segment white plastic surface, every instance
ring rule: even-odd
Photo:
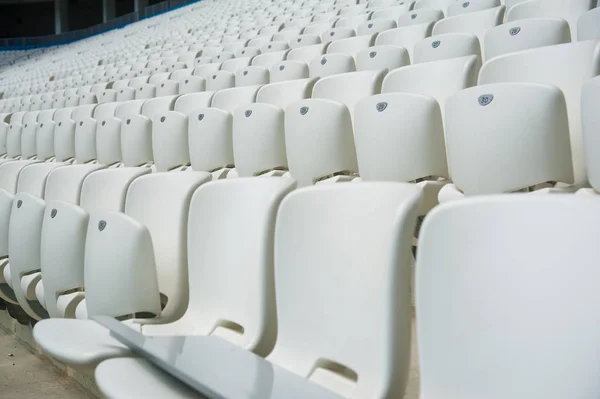
[[[567,43],[571,42],[571,37],[568,23],[564,20],[559,18],[530,18],[523,20],[508,22],[489,30],[485,35],[486,53],[485,55],[487,60],[499,55],[527,49]]]
[[[600,202],[595,198],[579,198],[575,195],[550,195],[534,196],[516,194],[466,199],[438,207],[425,220],[420,233],[416,283],[417,336],[419,344],[420,378],[420,396],[425,399],[444,397],[449,399],[482,398],[592,398],[600,395],[600,388],[596,377],[600,371],[600,349],[597,338],[600,333],[600,324],[588,315],[600,312],[596,283],[598,251],[593,239],[600,234]],[[567,326],[582,326],[577,331]],[[564,259],[572,259],[577,258],[565,265]]]
[[[328,53],[311,61],[309,65],[310,75],[313,78],[318,77],[322,78],[328,76],[341,74],[355,71],[356,70],[354,58],[350,55],[341,53],[336,53],[330,54]]]
[[[394,45],[379,45],[367,48],[357,53],[355,57],[356,61],[356,68],[358,71],[371,70],[381,70],[386,69],[389,71],[410,64],[410,59],[408,51],[402,47]]]
[[[284,200],[278,215],[275,243],[275,279],[278,309],[278,337],[276,345],[268,360],[345,397],[365,398],[380,397],[402,397],[407,379],[410,353],[410,280],[411,244],[421,193],[415,185],[395,183],[364,183],[357,184],[335,184],[318,186],[295,191]],[[364,322],[354,323],[358,316]],[[305,287],[313,287],[308,295]],[[299,222],[305,227],[298,230]]]
[[[571,31],[571,37],[573,41],[578,40],[577,33],[577,26],[578,18],[583,15],[596,6],[596,0],[532,0],[520,3],[512,7],[507,14],[507,22],[531,18],[544,17],[565,19],[569,23]]]
[[[468,33],[449,33],[426,38],[415,45],[413,60],[415,64],[419,63],[436,61],[450,58],[463,57],[471,55],[475,55],[481,59],[481,53],[479,39],[475,35]]]
[[[412,57],[415,45],[432,34],[433,22],[426,22],[417,24],[401,27],[380,33],[377,37],[375,43],[377,46],[382,45],[391,45],[404,47],[411,57]]]
[[[526,50],[512,54],[507,54],[496,57],[488,62],[482,67],[479,78],[479,84],[486,84],[500,82],[530,82],[550,84],[556,86],[562,90],[566,99],[571,139],[571,147],[576,185],[584,185],[587,179],[585,169],[581,125],[581,91],[583,83],[600,73],[600,41],[585,41]],[[560,62],[553,62],[557,59],[563,60]]]
[[[448,100],[446,111],[446,138],[449,168],[455,185],[467,195],[478,195],[508,192],[547,182],[573,183],[573,169],[570,152],[568,123],[564,97],[560,90],[553,86],[527,83],[503,83],[473,87],[458,93]]]
[[[600,78],[595,78],[584,84],[582,91],[582,128],[585,160],[588,178],[591,185],[597,192],[600,192],[600,137],[599,133],[600,125],[600,117],[596,107],[600,98]]]
[[[269,72],[270,78],[270,83],[275,83],[289,80],[300,79],[304,79],[309,77],[309,70],[308,66],[305,62],[301,61],[286,60],[272,66]]]
[[[305,186],[313,184],[320,180],[339,173],[350,174],[358,172],[352,126],[352,122],[350,113],[345,105],[335,101],[319,99],[307,99],[287,105],[285,112],[285,142],[289,168],[292,177],[297,180],[299,186]]]
[[[596,8],[591,10],[580,16],[577,23],[577,39],[581,41],[583,40],[600,39],[600,8]]]

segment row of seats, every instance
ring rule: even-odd
[[[505,397],[528,391],[544,397],[596,397],[595,380],[585,377],[596,361],[593,350],[564,353],[565,359],[579,359],[583,368],[537,367],[540,376],[524,382],[521,371],[508,374],[505,357],[487,357],[481,348],[502,337],[517,342],[514,331],[497,322],[495,336],[468,315],[457,317],[455,309],[477,305],[483,314],[501,312],[504,292],[486,302],[477,293],[492,290],[483,283],[514,280],[496,276],[507,261],[516,270],[536,271],[543,264],[558,272],[566,257],[538,251],[543,245],[565,243],[564,255],[575,247],[582,273],[592,262],[595,215],[575,235],[571,217],[596,212],[600,190],[596,103],[600,96],[600,45],[595,27],[598,11],[593,1],[531,0],[525,2],[484,0],[354,1],[206,1],[90,39],[33,55],[0,72],[0,88],[13,97],[1,101],[0,134],[0,297],[37,321],[33,336],[47,354],[69,365],[95,371],[99,388],[108,397],[190,397],[198,394],[142,359],[92,318],[110,315],[151,341],[175,336],[211,337],[225,345],[220,360],[236,349],[240,358],[288,371],[315,389],[314,397],[403,397],[410,361],[412,269],[416,252],[416,305],[422,376],[421,397]],[[545,310],[561,306],[555,288],[558,274],[551,274],[539,294],[548,306],[507,306],[508,314],[533,308],[549,318],[529,324],[523,312],[520,319],[537,338],[549,321],[567,320]],[[467,376],[475,372],[467,362],[446,362],[466,353],[505,378],[486,385],[483,377],[473,384]],[[497,258],[495,280],[472,272],[507,233],[511,240]],[[168,357],[203,358],[191,348],[170,341]],[[253,378],[233,363],[224,368],[233,386]],[[459,337],[461,322],[476,339],[470,347]],[[540,344],[530,359],[548,356],[548,347]],[[190,375],[208,386],[214,373]],[[469,258],[466,243],[477,245],[478,255]],[[448,298],[441,318],[438,297]],[[554,384],[540,384],[542,376],[552,375]],[[581,301],[573,299],[566,308],[580,309]],[[567,334],[551,336],[559,342],[567,342]],[[436,273],[440,264],[448,265],[448,272]],[[574,311],[577,324],[586,316]],[[513,353],[506,343],[500,352]]]

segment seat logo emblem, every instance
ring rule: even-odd
[[[412,14],[411,17],[411,19],[414,19],[412,20],[416,19],[417,15],[418,14]]]
[[[300,114],[302,115],[306,115],[309,110],[309,108],[307,107],[301,107],[300,110]]]
[[[20,208],[22,205],[22,200],[18,200],[17,204],[17,208]]]
[[[252,112],[252,110],[246,110],[245,113],[245,117],[247,117],[247,118],[251,116]]]
[[[51,218],[55,218],[57,214],[57,209],[52,209],[51,214]]]
[[[106,123],[106,121],[102,121],[102,125],[103,127]]]
[[[299,39],[298,37],[297,42],[300,43],[302,39],[300,37]]]
[[[371,29],[373,26],[372,22],[371,24],[368,24],[368,28]]]
[[[103,231],[105,228],[107,224],[106,221],[102,220],[100,222],[99,220],[98,227],[99,231]]]
[[[204,114],[199,114],[198,116],[198,120],[201,121],[204,119]]]
[[[387,108],[388,104],[387,102],[380,102],[376,104],[376,108],[378,112],[382,112],[383,111]]]
[[[377,54],[378,53],[374,51],[369,53],[370,58],[374,58]]]
[[[335,34],[335,32],[330,32],[330,36],[334,36]]]
[[[441,43],[441,41],[437,40],[433,42],[432,43],[432,48],[434,48],[434,49],[439,47]]]
[[[487,95],[483,95],[479,96],[478,101],[479,105],[483,106],[487,106],[488,105],[493,101],[494,97],[492,94],[485,94]]]
[[[509,30],[509,34],[512,36],[514,36],[518,34],[521,30],[521,28],[519,27],[514,27]]]
[[[280,71],[283,71],[285,68],[284,64],[283,66],[282,64],[279,68]]]
[[[464,2],[462,5],[463,8],[467,8],[470,4],[470,2]]]
[[[325,65],[327,63],[327,59],[322,59],[320,63],[322,64],[320,65]]]
[[[243,74],[245,77],[248,73],[248,71],[244,71]]]
[[[160,120],[162,124],[166,119],[166,117],[162,116],[164,117],[160,117],[162,118]]]

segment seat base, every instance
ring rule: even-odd
[[[117,340],[110,336],[110,331],[92,320],[60,319],[49,319],[38,322],[35,326],[33,332],[34,338],[44,352],[59,361],[77,368],[94,369],[101,361],[111,358],[117,357],[132,356],[131,351]]]

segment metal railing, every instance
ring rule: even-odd
[[[201,0],[167,0],[162,2],[146,7],[140,11],[127,14],[121,16],[104,23],[83,29],[70,31],[59,34],[32,37],[12,38],[0,39],[0,51],[20,50],[40,48],[70,43],[79,40],[106,32],[111,30],[120,28],[137,21],[155,16],[189,4],[198,2]]]

